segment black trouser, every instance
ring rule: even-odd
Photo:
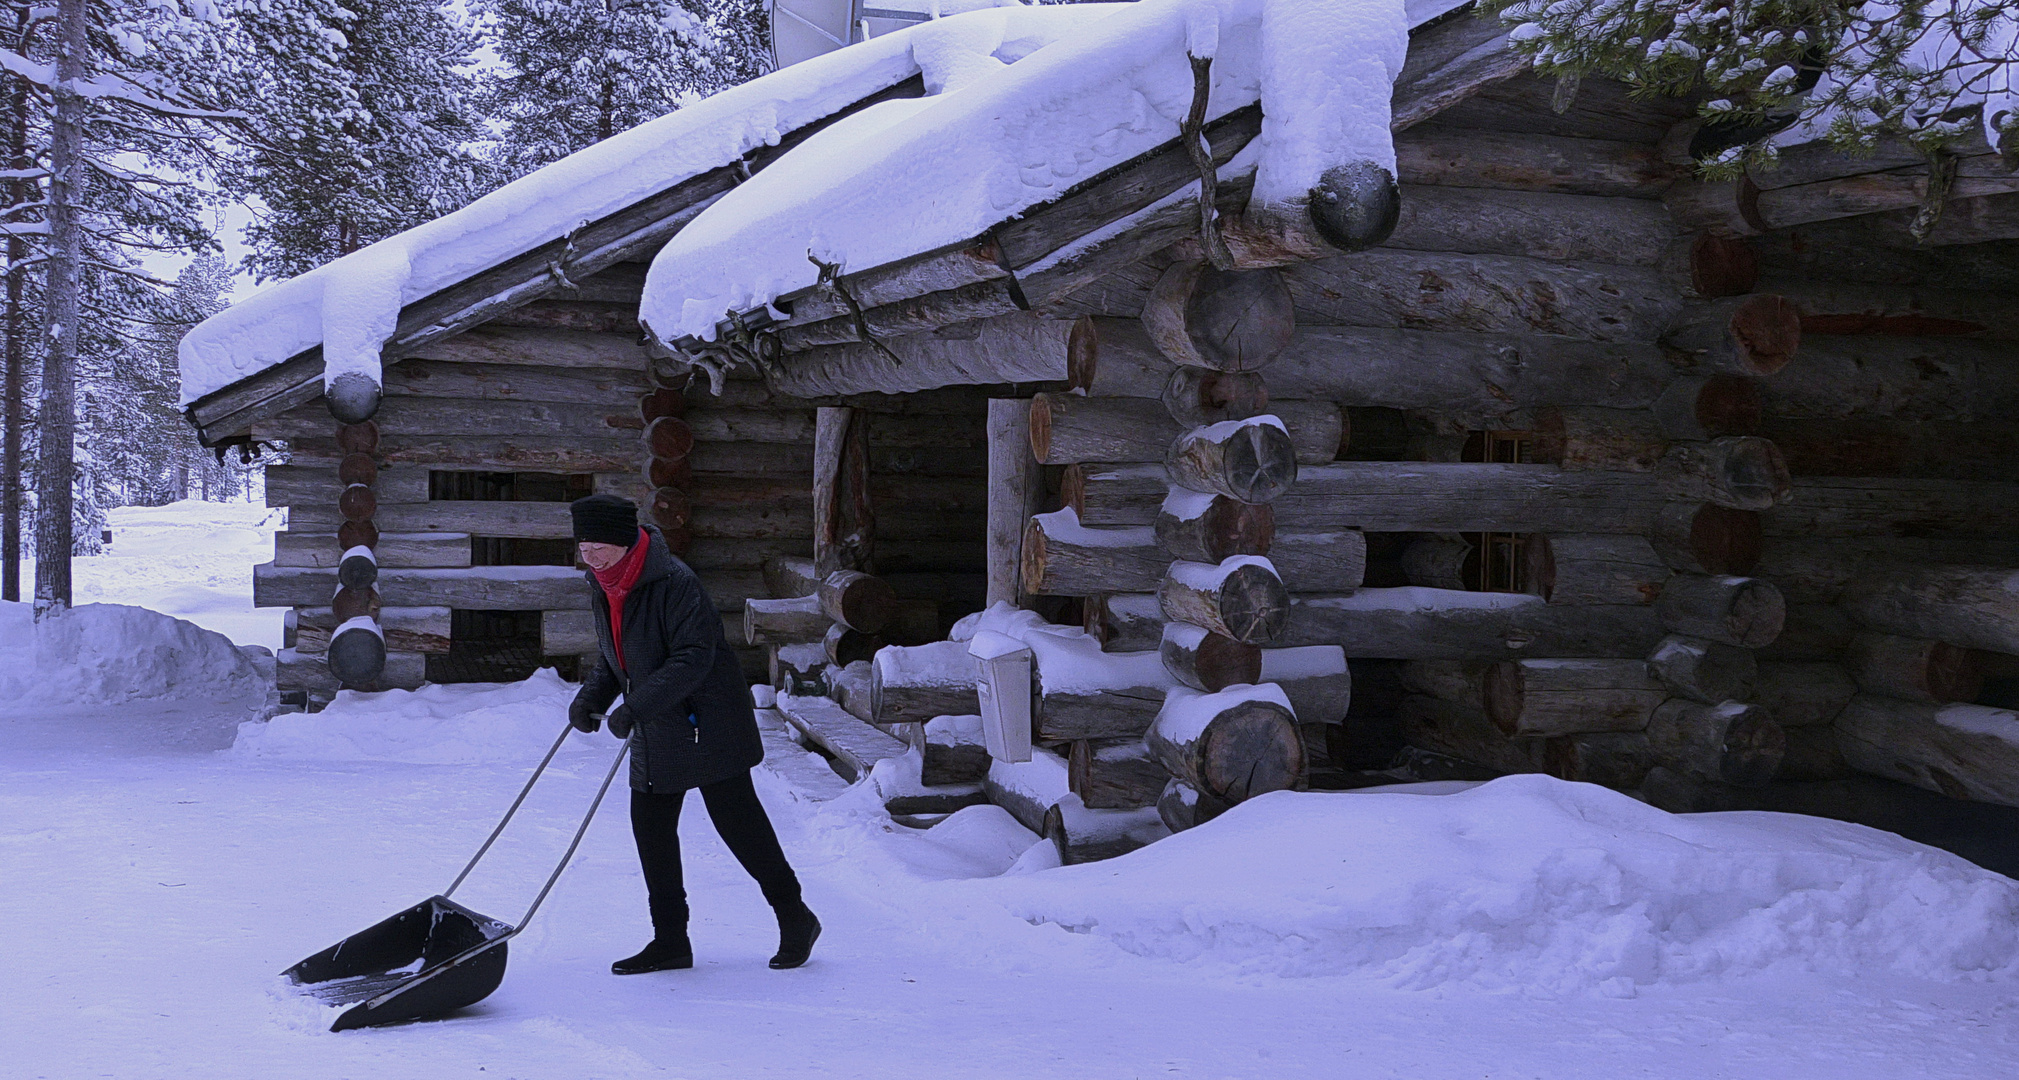
[[[800,884],[785,856],[747,771],[734,777],[699,788],[710,819],[732,854],[758,883],[766,900],[779,911],[795,909],[801,902]],[[650,794],[633,791],[631,798],[632,825],[647,887],[655,939],[670,942],[685,940],[689,912],[684,884],[677,826],[686,794]]]

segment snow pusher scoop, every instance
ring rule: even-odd
[[[282,974],[304,994],[331,1005],[348,1005],[331,1026],[331,1032],[438,1017],[483,1000],[500,986],[506,968],[507,942],[527,926],[574,855],[632,744],[626,738],[561,859],[518,923],[510,926],[449,899],[505,829],[572,730],[565,727],[494,830],[447,890],[304,959]]]

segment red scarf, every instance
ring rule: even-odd
[[[622,645],[622,614],[624,601],[640,576],[649,546],[649,538],[641,527],[638,538],[624,557],[606,569],[590,569],[603,591],[609,603],[613,647],[621,670],[625,667]]]

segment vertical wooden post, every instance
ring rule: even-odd
[[[989,399],[987,412],[988,478],[986,570],[987,604],[1003,601],[1022,608],[1027,597],[1022,588],[1021,564],[1023,536],[1029,519],[1037,510],[1042,485],[1030,440],[1028,399]]]
[[[869,499],[866,418],[850,407],[820,407],[816,413],[813,489],[815,523],[814,558],[817,573],[823,577],[843,568],[874,574],[875,522]]]
[[[813,477],[814,559],[816,574],[822,578],[839,567],[837,550],[839,537],[836,499],[839,477],[842,467],[843,450],[852,409],[845,407],[821,407],[816,410]]]

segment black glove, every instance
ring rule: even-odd
[[[569,721],[572,727],[585,734],[596,732],[600,726],[600,722],[583,697],[579,696],[574,699],[569,708]]]
[[[627,703],[609,712],[607,716],[609,730],[612,735],[620,739],[629,739],[635,724],[635,718]]]

